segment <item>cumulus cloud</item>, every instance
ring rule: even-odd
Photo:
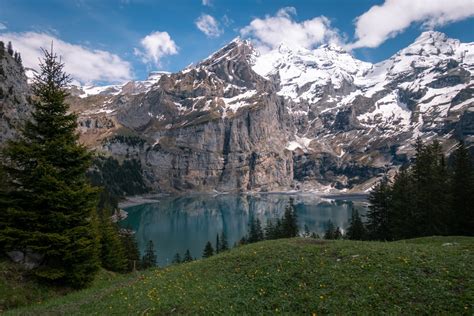
[[[157,66],[161,66],[161,60],[164,56],[173,55],[177,54],[179,49],[175,42],[171,39],[170,35],[166,32],[162,32],[156,31],[144,37],[140,42],[142,49],[135,48],[135,55],[140,56],[143,62],[148,63],[153,62]]]
[[[213,17],[211,15],[205,14],[201,14],[201,15],[195,22],[196,25],[198,29],[204,33],[207,37],[214,38],[220,36],[223,32],[219,25],[218,21]]]
[[[323,16],[317,17],[297,23],[294,19],[297,10],[293,7],[286,7],[279,10],[274,17],[267,15],[264,19],[259,18],[253,19],[249,25],[240,30],[242,36],[251,38],[259,49],[264,52],[279,46],[282,42],[290,46],[297,46],[307,48],[312,48],[317,45],[324,43],[334,43],[340,40],[336,30],[331,27],[329,19]]]
[[[6,25],[4,23],[0,22],[0,31],[5,30],[7,29]]]
[[[349,45],[350,48],[369,47],[377,47],[388,39],[393,37],[402,32],[413,23],[422,23],[423,27],[429,29],[474,16],[474,0],[387,0],[381,5],[376,5],[372,7],[366,12],[357,18],[355,22],[355,35],[357,40],[353,44]]]
[[[65,64],[65,71],[70,74],[72,78],[83,83],[90,83],[96,81],[102,81],[113,82],[129,80],[132,76],[131,65],[126,61],[122,60],[119,56],[103,50],[90,49],[80,45],[69,43],[49,34],[34,32],[27,32],[23,33],[0,33],[0,39],[5,42],[11,41],[15,50],[20,52],[24,66],[38,70],[39,59],[42,55],[41,48],[49,49],[53,41],[54,50],[62,59]]]

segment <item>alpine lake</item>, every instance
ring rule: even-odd
[[[301,234],[307,231],[315,233],[322,237],[329,221],[344,231],[348,227],[353,208],[357,209],[362,216],[366,214],[368,207],[366,195],[339,195],[324,197],[311,193],[266,193],[262,194],[192,194],[184,196],[164,196],[154,198],[152,203],[131,206],[124,209],[129,215],[119,223],[121,227],[133,230],[142,255],[149,240],[153,241],[159,267],[171,264],[175,254],[179,252],[181,259],[188,248],[194,258],[201,258],[205,244],[210,241],[215,248],[216,237],[224,232],[227,238],[229,247],[233,247],[240,239],[248,233],[249,221],[254,218],[259,218],[264,228],[268,220],[274,220],[281,218],[292,197]]]

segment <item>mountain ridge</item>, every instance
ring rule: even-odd
[[[90,147],[119,159],[139,159],[144,167],[144,177],[155,191],[272,191],[276,190],[367,191],[381,174],[395,171],[413,157],[413,144],[418,137],[428,141],[439,138],[448,154],[458,140],[463,140],[469,145],[473,143],[474,117],[473,103],[474,43],[462,43],[438,32],[423,32],[413,43],[383,62],[372,64],[358,60],[340,47],[325,45],[312,50],[283,46],[261,55],[249,41],[237,38],[204,60],[177,73],[158,73],[147,80],[106,87],[71,88],[70,108],[79,114],[81,140]]]

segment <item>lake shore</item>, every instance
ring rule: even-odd
[[[192,192],[171,194],[167,193],[152,193],[141,195],[124,197],[124,200],[120,201],[118,205],[120,209],[128,208],[134,206],[154,203],[158,203],[161,198],[174,195],[178,196],[193,195],[226,195],[230,194],[251,195],[268,195],[277,194],[282,195],[282,194],[290,196],[293,195],[300,195],[304,196],[313,195],[316,197],[327,199],[342,200],[350,199],[351,200],[367,200],[369,194],[365,192],[355,192],[351,193],[339,192],[334,192],[330,193],[326,192],[288,190],[290,191],[273,191],[267,192],[255,191],[239,192],[241,193],[231,192],[221,192],[217,191],[209,192]]]

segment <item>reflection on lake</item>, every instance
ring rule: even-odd
[[[196,194],[187,196],[171,197],[162,197],[156,203],[134,206],[127,208],[128,218],[121,222],[121,227],[129,227],[136,232],[135,236],[142,254],[148,241],[152,240],[155,246],[159,265],[163,266],[170,263],[175,253],[179,252],[183,256],[184,252],[189,248],[193,257],[200,258],[206,242],[211,241],[215,247],[216,235],[225,232],[231,247],[247,233],[249,219],[255,216],[259,218],[264,226],[268,219],[275,219],[282,216],[290,197],[294,198],[295,207],[301,232],[308,226],[309,230],[322,236],[329,220],[343,229],[347,227],[351,214],[352,206],[356,207],[362,215],[366,213],[366,201],[360,197],[331,200],[318,197],[313,194],[298,194],[294,195],[284,194],[232,195],[212,195]]]

